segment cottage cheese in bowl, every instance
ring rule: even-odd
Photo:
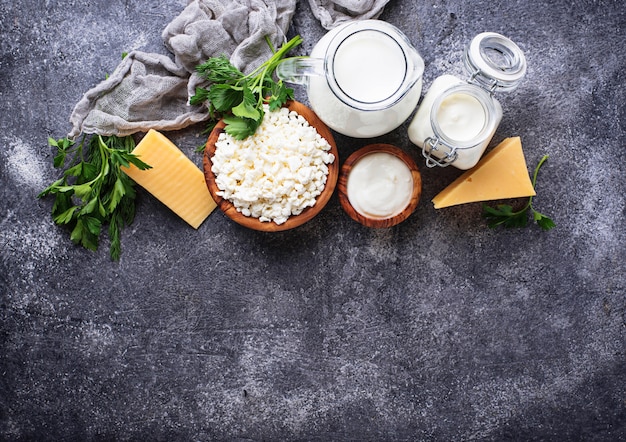
[[[265,224],[269,223],[280,226],[317,204],[319,198],[325,190],[332,192],[335,183],[327,190],[327,186],[331,167],[337,167],[335,149],[304,116],[293,110],[285,107],[273,112],[265,105],[265,117],[255,134],[243,140],[238,140],[221,130],[214,143],[210,158],[210,171],[214,179],[216,196],[229,202],[239,214]]]

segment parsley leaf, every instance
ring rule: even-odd
[[[225,132],[237,139],[245,139],[249,135],[250,131],[255,132],[260,122],[242,117],[232,116],[227,116],[223,118],[225,123]]]
[[[285,103],[289,100],[294,100],[294,90],[285,86],[282,82],[274,83],[270,85],[269,89],[271,92],[268,102],[270,111],[274,111],[280,108]]]
[[[236,106],[231,109],[232,112],[235,116],[249,119],[257,121],[261,120],[263,116],[263,112],[262,108],[258,109],[256,108],[257,101],[253,93],[247,88],[243,90],[243,98],[241,102]]]
[[[221,84],[219,83],[230,84],[235,83],[246,76],[243,73],[233,65],[225,55],[223,55],[216,57],[212,57],[202,64],[196,67],[197,72],[203,76],[207,80],[212,83]]]
[[[271,110],[275,110],[283,106],[286,102],[294,97],[293,89],[286,87],[281,80],[274,81],[273,74],[277,66],[291,49],[302,43],[302,37],[296,36],[283,45],[279,50],[275,51],[267,37],[266,40],[273,52],[272,56],[249,74],[244,74],[232,64],[226,56],[212,57],[195,68],[198,74],[210,83],[208,88],[198,87],[190,100],[191,105],[207,104],[209,115],[209,128],[212,129],[219,120],[223,118],[226,125],[225,131],[237,139],[243,139],[255,133],[264,118],[263,103],[267,101]],[[199,147],[197,151],[202,151],[204,147]]]
[[[494,208],[483,203],[483,217],[487,219],[487,223],[490,228],[495,228],[501,225],[508,228],[526,227],[528,223],[528,210],[532,212],[533,219],[542,229],[546,231],[556,227],[554,221],[547,216],[535,210],[532,204],[533,198],[531,195],[524,207],[518,211],[514,211],[511,205],[499,204]],[[535,186],[539,169],[548,158],[548,155],[544,155],[534,170],[532,181],[533,188]]]
[[[206,99],[210,101],[215,110],[222,112],[227,112],[232,108],[236,106],[244,100],[244,91],[232,88],[232,86],[223,84],[214,84],[207,92]]]
[[[542,229],[547,231],[555,227],[556,225],[554,221],[548,217],[540,213],[533,209],[533,218]]]
[[[78,145],[66,138],[55,140],[49,137],[48,144],[57,148],[54,164],[55,168],[61,168],[67,165],[61,178],[51,184],[39,194],[38,199],[53,194],[55,198],[52,208],[52,217],[55,224],[66,226],[70,231],[70,240],[89,250],[97,250],[103,225],[109,224],[110,255],[113,260],[119,260],[121,253],[120,230],[133,221],[135,210],[134,201],[136,194],[134,183],[119,167],[133,164],[143,170],[151,167],[132,154],[135,144],[132,136],[122,137],[94,135],[87,143],[85,135]]]

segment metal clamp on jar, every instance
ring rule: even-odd
[[[516,88],[525,75],[527,66],[523,51],[513,42],[500,34],[487,32],[478,35],[472,39],[464,54],[464,62],[471,76],[465,81],[451,75],[442,75],[436,79],[423,99],[408,129],[409,139],[421,148],[428,167],[452,165],[463,170],[473,167],[479,160],[492,138],[502,118],[502,106],[492,95],[497,91],[509,91]]]

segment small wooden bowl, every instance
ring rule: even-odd
[[[336,144],[330,130],[313,111],[300,102],[294,101],[289,101],[286,106],[290,110],[294,111],[305,118],[310,125],[315,128],[322,137],[327,140],[331,147],[330,151],[335,157],[334,163],[328,164],[329,171],[326,184],[322,192],[317,198],[314,206],[306,208],[298,215],[291,215],[285,223],[279,225],[273,222],[262,222],[257,218],[246,216],[239,212],[231,202],[221,197],[217,193],[219,189],[215,181],[215,176],[212,171],[212,164],[211,159],[215,153],[215,145],[219,136],[224,130],[225,125],[222,120],[217,124],[209,136],[204,153],[203,162],[204,175],[210,194],[220,209],[232,220],[241,225],[258,231],[273,232],[288,230],[300,226],[315,217],[324,207],[332,196],[337,183],[339,171],[339,157]]]
[[[407,219],[414,211],[418,205],[421,194],[422,186],[421,175],[416,164],[410,156],[402,150],[392,145],[386,144],[372,144],[366,146],[351,154],[346,160],[342,166],[338,184],[338,195],[340,203],[344,211],[354,220],[365,226],[373,228],[384,228],[396,225]],[[392,154],[402,160],[410,169],[413,181],[413,191],[409,202],[403,211],[396,215],[386,218],[380,218],[368,217],[358,212],[351,204],[348,197],[347,188],[348,178],[353,167],[360,159],[369,154],[378,152],[382,152]]]

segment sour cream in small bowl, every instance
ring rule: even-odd
[[[340,203],[345,212],[354,220],[368,227],[377,228],[391,227],[404,221],[414,212],[420,199],[422,186],[420,173],[417,166],[411,157],[404,151],[392,145],[386,144],[371,144],[353,153],[347,158],[342,167],[337,188]]]

